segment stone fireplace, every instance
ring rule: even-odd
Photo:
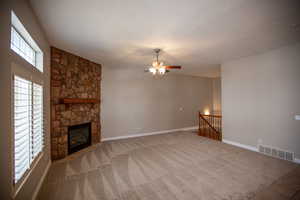
[[[61,159],[74,152],[93,144],[99,143],[101,139],[100,110],[100,102],[101,93],[100,89],[101,75],[101,65],[59,49],[52,47],[51,50],[51,154],[52,160]],[[70,145],[78,146],[74,149],[70,148]],[[78,133],[80,132],[84,133],[81,135]],[[74,135],[70,135],[71,131]],[[89,132],[89,136],[87,136],[87,132]],[[70,141],[70,139],[74,139],[74,141]]]

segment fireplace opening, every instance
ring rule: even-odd
[[[91,145],[91,123],[84,123],[86,124],[82,124],[71,126],[68,127],[68,150],[69,154],[73,153],[87,147]]]

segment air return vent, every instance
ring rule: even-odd
[[[260,145],[259,146],[259,151],[260,153],[264,153],[265,151],[265,150],[264,146]]]
[[[271,155],[272,149],[269,147],[265,147],[265,154],[270,155]]]
[[[294,161],[294,153],[292,152],[287,151],[272,147],[264,145],[261,145],[261,143],[258,147],[260,153],[281,159],[287,160],[290,161]]]
[[[286,152],[286,156],[285,154],[286,160],[293,161],[294,161],[294,154],[291,152]]]
[[[278,155],[278,150],[276,149],[272,149],[272,156],[277,157]]]
[[[278,156],[279,158],[284,159],[285,159],[285,152],[280,150],[279,149]]]

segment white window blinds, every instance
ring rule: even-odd
[[[32,139],[32,158],[34,159],[37,155],[40,151],[41,152],[43,145],[43,90],[42,86],[35,83],[33,83],[33,129],[32,134],[33,132]]]
[[[14,179],[16,184],[29,168],[31,164],[38,154],[42,151],[43,143],[43,90],[42,86],[32,82],[24,79],[14,75]]]
[[[32,105],[31,96],[32,90],[31,86],[31,82],[16,76],[15,75],[14,82],[14,151],[15,173],[15,182],[17,182],[22,176],[30,166],[30,143],[31,121],[31,117],[32,113],[31,111]]]

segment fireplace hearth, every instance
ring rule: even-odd
[[[68,154],[70,154],[80,150],[87,147],[91,145],[91,123],[84,123],[86,124],[82,124],[70,126],[68,128]]]

